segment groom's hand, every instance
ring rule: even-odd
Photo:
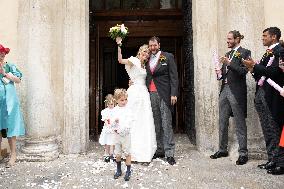
[[[171,96],[171,105],[175,105],[177,101],[177,97],[175,96]]]

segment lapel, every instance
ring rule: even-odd
[[[146,71],[151,74],[152,74],[150,67],[150,62],[149,60],[146,64]]]
[[[267,52],[268,48],[264,54],[263,54],[260,64],[266,66],[270,59],[271,55],[267,55]],[[272,57],[274,55],[275,57],[275,54],[274,54],[277,50],[279,48],[279,44],[277,45],[273,48],[271,49],[273,54]]]

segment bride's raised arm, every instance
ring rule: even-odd
[[[131,68],[133,65],[134,64],[127,59],[124,59],[122,58],[121,47],[120,47],[122,43],[122,41],[121,37],[117,37],[116,40],[116,41],[118,45],[118,62],[121,64],[129,65]]]

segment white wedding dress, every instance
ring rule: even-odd
[[[127,105],[130,109],[132,113],[135,117],[134,118],[134,123],[131,127],[131,157],[132,161],[143,162],[151,162],[153,156],[157,148],[156,141],[155,127],[154,125],[153,114],[151,106],[150,96],[147,88],[145,82],[146,74],[146,69],[141,68],[141,64],[139,59],[135,57],[130,57],[128,60],[134,64],[130,69],[130,66],[126,65],[125,68],[129,76],[133,83],[127,90],[128,96],[128,101]]]

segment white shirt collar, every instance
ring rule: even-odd
[[[161,51],[159,51],[155,54],[150,55],[153,57],[158,57],[160,55]]]
[[[238,46],[231,50],[237,51],[239,49],[240,45]]]
[[[268,47],[268,49],[272,49],[280,43],[274,43],[276,44],[272,44],[272,45]]]

